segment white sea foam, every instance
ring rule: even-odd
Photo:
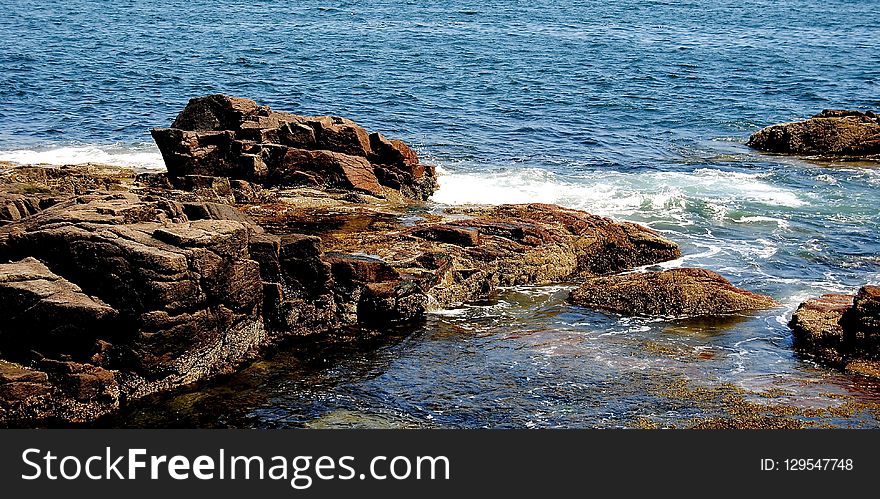
[[[708,168],[697,169],[692,172],[653,172],[627,173],[611,171],[590,172],[574,178],[562,177],[543,169],[529,168],[476,173],[441,170],[438,190],[432,198],[435,202],[452,205],[469,204],[491,204],[537,202],[552,203],[605,215],[625,216],[640,212],[662,213],[674,219],[680,219],[688,206],[697,203],[713,218],[724,219],[728,210],[727,205],[732,201],[743,201],[777,207],[800,207],[807,203],[794,192],[765,181],[766,174],[731,172]],[[763,220],[758,218],[740,219],[736,221],[754,222]]]
[[[744,216],[739,218],[733,218],[732,221],[739,223],[775,223],[779,228],[787,229],[789,225],[788,221],[779,218],[763,216]]]
[[[429,313],[433,315],[453,317],[457,316],[461,316],[467,312],[467,308],[455,308],[451,309],[438,309],[430,310]]]
[[[694,261],[699,262],[713,257],[722,251],[721,246],[713,244],[707,244],[694,241],[691,241],[691,245],[706,249],[700,253],[687,254],[673,260],[649,264],[633,269],[637,272],[645,272],[655,268],[659,268],[663,270],[673,269],[682,267],[688,261]]]
[[[36,164],[65,165],[95,163],[129,167],[141,170],[165,170],[165,164],[157,148],[149,143],[139,146],[132,147],[110,146],[68,146],[49,149],[32,149],[0,150],[0,161],[6,161],[21,164]]]

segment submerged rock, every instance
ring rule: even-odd
[[[350,120],[331,116],[301,116],[271,110],[250,100],[222,95],[210,95],[191,99],[169,128],[158,128],[151,131],[172,178],[194,175],[204,175],[243,180],[274,186],[306,186],[324,189],[339,189],[366,193],[379,197],[399,196],[419,200],[426,200],[437,187],[434,167],[421,163],[416,153],[401,141],[387,139],[379,133],[370,133]]]
[[[880,155],[880,119],[875,113],[846,110],[825,110],[805,121],[772,125],[756,132],[750,138],[747,145],[760,150],[779,153],[811,155],[846,156],[869,156]]]
[[[681,268],[657,272],[643,272],[588,279],[570,295],[570,301],[579,306],[629,315],[672,316],[698,316],[721,315],[775,307],[779,304],[772,298],[737,288],[717,273],[703,269]]]
[[[793,315],[789,325],[792,329],[796,348],[818,360],[855,372],[875,377],[880,377],[880,286],[864,286],[854,295],[828,294],[807,301],[801,304]]]

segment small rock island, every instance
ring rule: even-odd
[[[804,121],[772,125],[755,132],[746,145],[759,150],[776,153],[844,157],[871,157],[880,156],[880,117],[871,111],[865,112],[853,110],[825,110]]]

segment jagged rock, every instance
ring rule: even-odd
[[[871,156],[880,154],[880,120],[877,115],[871,112],[863,112],[847,110],[825,110],[805,121],[780,124],[769,126],[753,134],[748,141],[748,145],[757,149],[771,152],[808,155],[850,156]]]
[[[0,192],[0,225],[17,221],[32,215],[58,202],[58,199],[50,196],[36,195],[29,195],[16,193]]]
[[[48,377],[46,373],[8,362],[0,359],[0,422],[7,412],[17,410],[25,401],[37,399],[47,395],[53,390],[48,381]]]
[[[421,164],[415,152],[400,141],[389,140],[377,133],[371,134],[349,119],[327,116],[308,117],[273,111],[250,100],[220,95],[192,98],[169,128],[154,129],[152,133],[172,178],[194,175],[224,177],[275,186],[306,186],[362,192],[378,197],[401,196],[418,200],[427,199],[436,188],[436,175],[433,167]]]
[[[133,398],[233,370],[264,344],[266,335],[261,317],[262,285],[259,268],[248,254],[249,227],[236,220],[188,220],[171,202],[144,200],[131,193],[95,194],[64,201],[0,230],[0,258],[16,262],[0,267],[0,352],[6,358],[39,365],[49,376],[52,393],[62,393],[42,402],[38,414],[76,420],[89,419],[116,406],[114,393]],[[74,407],[68,403],[71,397],[78,402]],[[72,363],[61,369],[57,362]],[[17,413],[29,413],[19,406]]]
[[[405,312],[396,313],[395,309],[401,294],[397,287],[401,280],[400,274],[386,262],[378,258],[362,255],[345,254],[332,252],[325,254],[323,260],[329,264],[335,285],[334,289],[339,307],[338,312],[350,321],[374,322],[380,318],[387,320],[393,317],[399,319],[405,316],[410,319],[425,312],[424,308],[413,311],[409,306]],[[420,297],[425,297],[423,292]]]
[[[90,164],[53,167],[11,166],[0,174],[0,226],[23,219],[59,202],[73,196],[97,190],[125,190],[134,177],[134,172],[126,168]]]
[[[828,294],[808,300],[800,305],[793,315],[789,325],[792,329],[796,348],[808,355],[827,363],[869,376],[880,377],[880,286],[863,286],[856,295]]]
[[[772,298],[736,288],[728,280],[716,273],[704,269],[682,268],[656,272],[642,272],[588,279],[570,295],[570,300],[579,306],[629,315],[672,316],[702,316],[719,315],[770,308],[778,305]]]
[[[335,283],[374,282],[382,282],[400,279],[398,272],[385,262],[380,259],[362,255],[352,255],[337,253],[326,253],[323,261],[330,264]]]
[[[67,361],[42,359],[35,362],[40,368],[28,367],[0,360],[0,422],[30,422],[50,420],[73,422],[85,422],[118,408],[120,401],[120,391],[115,372],[91,365]]]
[[[327,250],[348,253],[359,252],[375,255],[399,273],[401,282],[416,283],[423,296],[416,296],[411,287],[400,283],[370,286],[368,298],[372,304],[361,306],[382,309],[384,303],[404,303],[408,306],[445,307],[486,297],[500,286],[556,283],[581,276],[615,272],[641,265],[677,258],[680,254],[677,246],[649,229],[551,205],[530,204],[472,208],[455,211],[454,216],[468,218],[451,221],[421,221],[410,227],[377,229],[369,225],[351,227],[340,223],[341,229],[331,230],[326,238]],[[397,292],[393,299],[387,295],[391,289]],[[409,301],[399,302],[405,296],[410,297]],[[384,282],[397,282],[387,277]]]
[[[422,316],[429,307],[429,297],[415,281],[402,280],[366,283],[357,303],[357,314],[360,320],[366,323],[378,323],[392,321],[411,320]]]
[[[843,362],[843,357],[838,350],[843,340],[843,328],[839,323],[843,313],[852,307],[854,295],[834,294],[825,294],[820,297],[810,299],[800,305],[793,315],[789,325],[794,330],[795,346],[804,351],[811,351],[819,357],[838,363]]]

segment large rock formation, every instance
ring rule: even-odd
[[[803,302],[793,315],[789,325],[793,331],[795,347],[806,354],[820,361],[854,372],[880,378],[880,286],[863,286],[856,295],[828,294]]]
[[[809,155],[850,156],[869,156],[880,155],[880,119],[875,113],[844,110],[825,110],[805,121],[773,125],[762,129],[752,135],[747,145],[760,150],[779,153]]]
[[[736,288],[725,278],[714,272],[703,269],[681,268],[657,272],[642,272],[587,279],[580,287],[571,293],[570,300],[579,306],[629,315],[670,316],[700,316],[721,315],[770,308],[778,305],[772,298]]]
[[[0,192],[12,197],[16,212],[0,230],[0,424],[31,424],[39,420],[87,421],[142,396],[233,371],[285,337],[309,335],[358,322],[369,328],[395,320],[417,319],[428,310],[489,296],[501,284],[542,284],[619,271],[680,256],[677,246],[647,228],[550,205],[508,205],[433,213],[417,205],[334,189],[282,188],[210,174],[210,170],[174,178],[153,174],[138,175],[122,169],[20,167],[0,174]],[[101,180],[87,180],[91,171]]]
[[[189,220],[182,205],[161,200],[145,200],[132,193],[95,193],[66,200],[0,230],[0,254],[5,262],[0,281],[0,353],[4,358],[47,374],[53,397],[0,402],[0,418],[59,417],[70,420],[84,420],[114,408],[121,398],[132,398],[226,372],[248,358],[267,336],[261,316],[262,288],[259,265],[249,257],[249,243],[255,228],[236,220]],[[119,397],[99,400],[68,389],[70,375],[100,371],[102,382],[117,391]],[[77,399],[78,405],[69,405],[69,396]]]
[[[301,116],[274,111],[251,100],[221,95],[192,98],[169,128],[153,129],[152,134],[161,151],[172,180],[189,175],[205,175],[245,180],[271,186],[304,186],[355,191],[379,197],[400,196],[418,200],[427,199],[436,188],[435,169],[420,162],[417,154],[401,141],[388,139],[378,133],[370,133],[350,120],[331,116]]]
[[[75,167],[5,167],[0,173],[0,424],[29,424],[41,420],[87,421],[113,410],[128,401],[234,370],[283,338],[315,334],[359,322],[366,328],[422,317],[427,310],[487,297],[501,285],[546,284],[612,273],[681,256],[677,246],[649,229],[551,205],[509,205],[438,212],[420,203],[436,189],[435,172],[403,143],[372,134],[344,118],[298,116],[273,111],[248,100],[216,95],[191,100],[170,128],[152,131],[167,163],[168,174],[137,174],[127,169],[90,165]]]

